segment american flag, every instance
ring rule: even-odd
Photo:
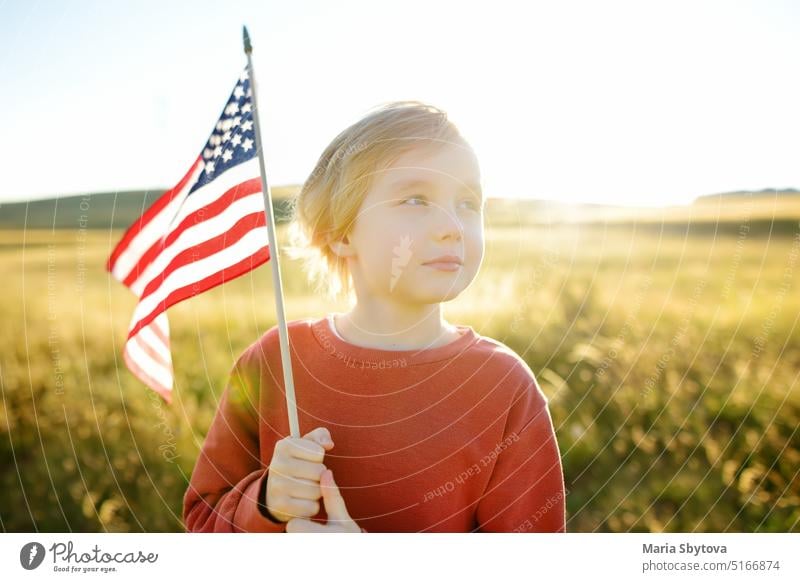
[[[246,273],[267,261],[270,256],[261,178],[256,148],[251,85],[246,68],[236,85],[211,135],[200,154],[177,185],[158,198],[126,232],[110,256],[106,266],[112,275],[130,289],[139,299],[133,315],[123,353],[124,360],[132,373],[170,403],[173,385],[173,370],[166,310],[171,306]]]

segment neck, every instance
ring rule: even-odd
[[[345,340],[356,345],[378,349],[401,350],[428,349],[444,345],[456,338],[458,333],[455,328],[442,319],[441,304],[405,305],[374,299],[361,300],[348,312],[336,319],[336,325],[339,332]]]

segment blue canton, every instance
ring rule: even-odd
[[[255,130],[253,116],[252,92],[246,68],[234,89],[214,130],[202,151],[204,167],[195,185],[190,190],[189,194],[209,183],[228,169],[256,157]]]

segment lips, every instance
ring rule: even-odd
[[[462,260],[458,257],[453,255],[446,255],[444,256],[438,257],[428,261],[422,264],[428,265],[433,264],[456,264],[461,265],[463,264]]]

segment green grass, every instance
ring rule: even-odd
[[[780,222],[767,212],[770,223],[784,225],[771,235],[741,229],[751,217],[728,218],[717,234],[657,227],[662,221],[680,225],[682,218],[640,221],[616,224],[535,225],[529,217],[515,221],[492,214],[487,219],[487,252],[479,277],[461,297],[445,306],[446,317],[509,345],[527,360],[549,398],[563,457],[567,487],[568,531],[800,531],[800,434],[800,330],[800,226],[791,211],[783,208]],[[274,302],[269,266],[170,309],[176,380],[176,401],[168,408],[129,373],[119,357],[135,301],[130,292],[105,274],[104,263],[122,231],[0,231],[0,278],[5,286],[0,311],[5,333],[0,335],[0,458],[5,469],[0,477],[0,517],[4,531],[180,531],[181,498],[231,365],[243,349],[274,324]],[[312,295],[297,263],[281,262],[288,316],[291,320],[347,308]]]

